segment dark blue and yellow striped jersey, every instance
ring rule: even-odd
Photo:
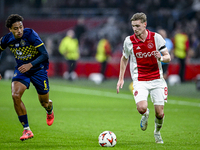
[[[23,34],[22,38],[18,39],[17,40],[11,32],[2,37],[2,38],[0,41],[0,50],[2,51],[9,47],[10,50],[13,54],[16,60],[17,64],[17,68],[24,64],[31,63],[32,63],[33,67],[28,71],[33,71],[38,70],[41,68],[48,69],[49,63],[48,59],[49,57],[43,42],[38,35],[34,30],[29,28],[25,28]],[[38,49],[42,47],[42,49]]]

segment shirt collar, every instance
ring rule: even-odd
[[[147,28],[146,30],[148,33],[147,37],[145,41],[150,39],[151,35],[151,33]],[[135,40],[137,43],[142,42],[141,40],[137,38],[135,34],[133,35]]]

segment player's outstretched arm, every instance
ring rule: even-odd
[[[117,89],[117,93],[119,93],[119,88],[122,88],[124,83],[124,76],[127,64],[128,64],[128,59],[127,59],[123,56],[121,57],[120,66],[120,70],[119,79],[117,84],[117,88],[115,89]]]

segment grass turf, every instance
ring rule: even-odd
[[[150,114],[148,127],[145,132],[141,130],[139,125],[141,117],[137,111],[136,108],[135,102],[128,88],[130,80],[126,80],[124,87],[119,94],[116,94],[116,86],[117,80],[109,80],[99,85],[87,80],[79,80],[74,82],[70,82],[59,79],[50,79],[50,97],[53,101],[54,106],[55,118],[54,124],[51,126],[46,125],[46,117],[45,110],[41,107],[34,87],[31,85],[30,89],[25,92],[22,99],[27,109],[29,122],[30,127],[34,134],[34,138],[23,142],[18,139],[22,134],[23,128],[19,122],[13,106],[12,98],[11,96],[10,81],[1,80],[0,83],[1,102],[0,109],[1,118],[0,123],[0,149],[10,149],[14,150],[23,149],[34,149],[41,150],[50,149],[54,150],[61,149],[94,150],[103,149],[98,144],[98,137],[101,132],[108,130],[113,131],[117,137],[117,145],[111,149],[128,150],[159,149],[180,150],[193,149],[195,150],[200,149],[200,130],[199,126],[200,122],[200,91],[196,91],[194,83],[186,83],[169,87],[169,93],[168,102],[165,106],[165,119],[161,134],[165,144],[155,144],[153,133],[154,129],[154,111],[153,106],[150,100],[148,100],[149,104]]]

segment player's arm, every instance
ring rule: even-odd
[[[117,93],[119,93],[119,88],[122,88],[124,83],[124,76],[125,72],[128,62],[128,57],[127,59],[124,55],[121,57],[120,64],[120,70],[119,77],[117,85]]]
[[[162,52],[156,51],[154,56],[160,61],[165,63],[169,63],[171,61],[171,57],[166,47],[165,50],[161,51]],[[160,53],[162,53],[162,57],[161,54]]]
[[[168,51],[169,50],[166,50],[161,52],[163,56],[162,57],[161,59],[160,57],[160,62],[162,58],[162,62],[167,63],[169,63],[171,61],[171,57]]]
[[[40,53],[40,56],[38,57],[33,61],[31,63],[25,64],[19,67],[18,70],[22,73],[24,73],[31,69],[32,67],[38,64],[39,64],[44,61],[48,59],[49,59],[49,57],[46,49],[44,45],[43,43],[43,45],[37,48],[37,49]]]
[[[37,48],[37,49],[40,53],[40,56],[30,63],[33,65],[34,66],[41,63],[42,62],[48,59],[49,59],[49,57],[48,53],[44,44],[43,45]]]

